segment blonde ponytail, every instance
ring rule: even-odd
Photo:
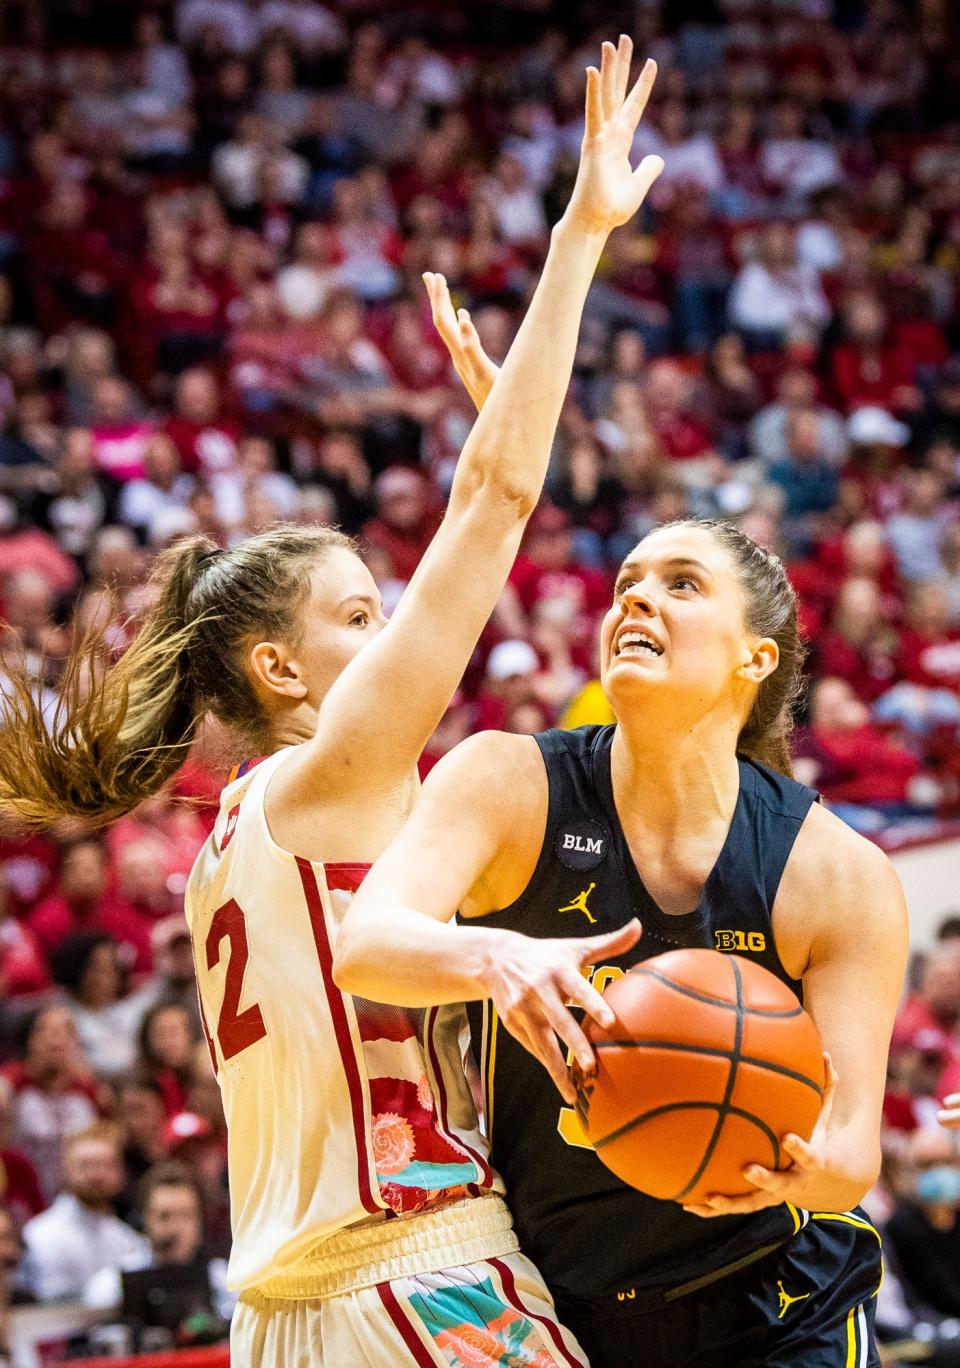
[[[156,793],[186,760],[199,721],[208,711],[252,741],[260,754],[271,748],[270,723],[252,686],[244,659],[248,639],[282,639],[296,629],[298,616],[308,595],[310,570],[333,548],[355,549],[349,538],[328,527],[279,526],[225,551],[204,536],[184,539],[158,557],[150,581],[158,595],[128,650],[112,665],[104,627],[89,631],[68,658],[52,717],[46,717],[41,692],[22,660],[6,664],[7,686],[0,703],[0,811],[34,827],[68,816],[104,824]]]
[[[124,813],[155,792],[183,765],[203,708],[198,702],[191,679],[190,649],[198,624],[187,620],[187,603],[202,566],[219,551],[214,542],[197,536],[159,555],[150,581],[159,592],[129,648],[115,665],[111,665],[105,625],[89,629],[66,662],[57,700],[51,714],[46,716],[40,691],[21,660],[5,664],[8,682],[0,734],[0,810],[30,825],[43,825],[65,816],[104,822]]]

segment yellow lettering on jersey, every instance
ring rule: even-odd
[[[559,1113],[557,1126],[558,1132],[566,1144],[572,1147],[590,1149],[592,1148],[575,1109],[571,1107],[562,1107]],[[601,994],[611,982],[624,976],[624,970],[618,966],[606,965],[604,966],[584,966],[580,972]],[[567,1064],[572,1064],[572,1052],[567,1050]]]
[[[766,949],[765,934],[754,931],[746,932],[742,930],[724,930],[718,929],[714,931],[716,949],[723,952],[740,953],[748,952],[753,953],[763,953]]]

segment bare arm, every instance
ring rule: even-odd
[[[542,830],[546,815],[546,775],[535,745],[530,739],[484,732],[458,746],[431,771],[408,822],[370,872],[348,910],[337,936],[333,974],[340,988],[383,1002],[417,1006],[491,998],[504,1026],[547,1067],[568,1103],[573,1101],[573,1090],[557,1036],[571,1049],[587,1072],[595,1066],[592,1048],[566,1004],[576,1004],[602,1024],[612,1024],[613,1012],[580,973],[582,965],[627,951],[640,934],[635,922],[612,934],[565,940],[542,940],[479,924],[451,925],[456,909],[467,906],[478,913],[509,904],[526,883],[518,838],[529,848],[531,832]]]
[[[577,182],[565,215],[553,231],[549,254],[532,304],[461,455],[444,521],[386,629],[347,667],[322,704],[316,735],[277,777],[284,802],[317,803],[319,775],[327,798],[370,787],[371,773],[385,786],[408,774],[448,703],[508,575],[528,517],[540,496],[554,433],[569,382],[583,304],[610,230],[633,216],[663,164],[649,157],[634,172],[628,158],[634,132],[656,75],[649,61],[628,95],[631,44],[623,37],[618,50],[605,43],[601,71],[588,70],[585,134]]]
[[[824,809],[814,808],[804,824],[787,868],[774,917],[778,948],[786,963],[800,955],[805,1005],[815,1021],[831,1063],[832,1084],[828,1089],[820,1119],[809,1144],[797,1137],[785,1137],[784,1148],[794,1163],[790,1170],[775,1173],[757,1165],[745,1172],[758,1189],[756,1196],[712,1199],[706,1208],[692,1208],[704,1216],[750,1211],[784,1202],[808,1209],[842,1212],[857,1204],[875,1182],[880,1169],[880,1124],[889,1044],[907,962],[908,932],[906,909],[900,881],[886,856]]]

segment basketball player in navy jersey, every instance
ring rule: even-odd
[[[416,1005],[467,1000],[474,1054],[482,1077],[493,1158],[504,1177],[522,1243],[540,1267],[564,1317],[596,1368],[830,1368],[879,1364],[871,1326],[881,1271],[879,1237],[857,1205],[877,1178],[885,1062],[907,954],[907,919],[899,880],[884,854],[843,824],[789,775],[788,729],[802,663],[794,595],[780,561],[729,524],[689,521],[656,529],[626,558],[601,633],[602,682],[618,723],[530,737],[484,732],[458,746],[432,771],[409,822],[375,867],[341,928],[336,971],[341,987],[385,1001]],[[574,1111],[563,1045],[579,1060],[590,1059],[590,1046],[566,1004],[585,971],[598,997],[577,999],[599,1019],[600,989],[634,963],[683,945],[750,955],[801,994],[833,1063],[820,1119],[811,1139],[783,1138],[793,1166],[782,1172],[749,1167],[750,1196],[715,1195],[695,1209],[641,1195],[613,1177],[587,1145]],[[591,936],[621,931],[625,938],[617,947],[591,947]]]

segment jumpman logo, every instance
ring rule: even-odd
[[[779,1308],[778,1319],[782,1319],[791,1305],[809,1298],[811,1294],[805,1294],[794,1297],[789,1295],[784,1289],[783,1282],[778,1280],[777,1285],[779,1289]]]
[[[557,909],[559,913],[578,911],[584,914],[591,925],[596,925],[596,920],[587,906],[587,900],[596,886],[596,882],[591,882],[587,888],[583,890],[567,905]]]

